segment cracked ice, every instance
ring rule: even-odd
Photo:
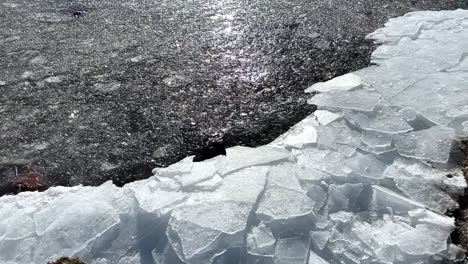
[[[196,163],[189,157],[167,168],[154,169],[154,177],[118,188],[109,182],[97,187],[56,187],[42,193],[25,193],[0,198],[0,262],[7,264],[42,263],[64,256],[75,256],[95,264],[254,263],[440,263],[459,259],[461,251],[449,238],[454,228],[454,219],[443,214],[458,207],[457,200],[467,186],[460,169],[456,164],[456,142],[468,136],[468,75],[466,58],[468,43],[468,11],[415,12],[389,21],[386,26],[368,36],[383,44],[372,54],[375,65],[310,87],[307,91],[319,93],[308,100],[320,109],[268,145],[257,148],[235,147],[227,150],[227,155]]]

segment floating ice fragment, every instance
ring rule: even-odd
[[[440,126],[436,126],[425,130],[411,132],[404,134],[395,136],[395,143],[397,151],[403,156],[435,162],[442,163],[447,163],[455,138],[454,130],[450,128]]]
[[[317,92],[324,93],[332,91],[337,92],[343,91],[347,91],[358,88],[362,87],[362,82],[360,77],[352,73],[342,75],[325,82],[320,82],[313,85],[304,91],[307,93],[313,92]]]
[[[347,109],[357,110],[364,111],[372,111],[376,105],[380,102],[381,96],[379,93],[362,89],[358,90],[345,92],[338,92],[320,93],[308,100],[308,103],[322,107],[327,107]]]

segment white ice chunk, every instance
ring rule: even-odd
[[[329,213],[339,212],[338,211],[351,209],[351,207],[354,207],[358,197],[363,189],[363,184],[360,183],[356,184],[344,183],[346,184],[340,185],[330,184],[328,192],[328,202],[327,204]]]
[[[310,114],[310,116],[306,118],[294,126],[287,132],[282,135],[275,140],[269,145],[276,146],[284,146],[297,148],[301,148],[307,145],[315,144],[317,141],[317,133],[315,128],[318,124],[314,116]]]
[[[397,150],[402,156],[425,160],[441,163],[447,163],[455,139],[455,135],[453,129],[440,126],[436,126],[425,130],[411,132],[401,135],[395,135],[395,143]]]
[[[209,179],[215,176],[216,172],[217,174],[216,162],[224,157],[220,156],[215,158],[201,162],[197,162],[193,163],[191,171],[187,173],[180,176],[180,180],[183,188],[187,188],[188,187]]]
[[[326,261],[315,253],[316,252],[310,251],[309,254],[309,259],[308,264],[328,264],[330,263]]]
[[[447,209],[452,209],[456,207],[457,203],[449,194],[457,195],[461,193],[466,184],[458,167],[453,170],[447,170],[437,169],[414,160],[399,158],[383,173],[385,177],[394,179],[396,186],[413,200],[418,202],[424,204],[431,209],[441,213],[445,213]],[[447,177],[448,174],[451,178]]]
[[[381,96],[379,93],[362,89],[345,92],[338,92],[320,93],[308,100],[308,103],[322,107],[329,107],[336,108],[357,110],[364,111],[372,111],[376,105],[380,102]]]
[[[212,178],[194,185],[194,190],[208,191],[212,191],[219,187],[222,183],[223,182],[223,178],[218,175],[216,175]]]
[[[310,239],[309,237],[296,237],[292,238],[278,239],[275,252],[275,257],[274,264],[307,264],[309,251]]]
[[[276,241],[272,234],[271,229],[266,226],[262,221],[258,226],[253,227],[251,231],[247,234],[247,250],[249,254],[261,256],[266,256],[273,257],[275,252],[275,243]]]
[[[310,234],[312,242],[319,250],[323,250],[331,235],[330,231],[311,231]]]
[[[191,263],[204,263],[215,255],[220,253],[230,247],[234,247],[242,245],[248,218],[260,194],[264,188],[268,169],[264,167],[251,167],[226,176],[223,185],[213,192],[194,194],[183,204],[176,207],[172,212],[167,232],[170,243],[179,257]],[[201,235],[194,236],[193,233]]]
[[[376,106],[373,112],[367,112],[369,113],[362,112],[350,111],[345,113],[345,118],[360,128],[366,131],[372,131],[391,134],[404,133],[413,130],[411,126],[407,124],[405,120],[397,114],[394,110],[387,106],[382,104]]]
[[[269,164],[271,163],[283,161],[290,159],[291,156],[289,151],[277,147],[265,146],[254,148],[244,147],[238,146],[236,147],[228,148],[226,151],[226,156],[225,160],[219,160],[216,165],[217,169],[221,176],[240,169],[252,166]]]
[[[262,220],[268,223],[277,220],[286,220],[310,214],[313,210],[315,202],[310,199],[303,190],[297,179],[286,169],[289,167],[282,167],[281,165],[272,168],[269,173],[266,190],[258,206],[256,213]]]
[[[389,208],[396,212],[406,213],[414,209],[420,208],[424,208],[424,205],[407,198],[393,191],[381,186],[374,185],[372,186],[373,192],[373,201],[376,207],[380,209],[384,209]]]
[[[341,118],[341,115],[325,110],[316,110],[314,113],[315,116],[320,125],[325,126],[338,119]]]
[[[190,173],[192,170],[193,164],[193,160],[194,156],[189,156],[178,162],[171,165],[166,168],[156,168],[152,171],[154,175],[161,177],[172,177],[184,174]]]
[[[324,93],[332,91],[347,91],[358,88],[362,87],[362,82],[360,77],[352,73],[342,75],[325,82],[320,82],[313,85],[304,91],[307,93],[314,92],[319,92]]]
[[[330,219],[334,222],[337,223],[344,223],[342,224],[350,223],[354,222],[355,218],[355,215],[352,213],[350,212],[340,211],[329,215]]]
[[[460,72],[444,73],[440,72],[429,76],[406,89],[405,89],[390,99],[391,103],[404,107],[412,107],[421,115],[435,124],[446,125],[457,116],[468,115],[468,97],[466,81],[468,78],[468,72]]]

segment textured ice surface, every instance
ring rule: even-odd
[[[360,77],[352,73],[350,73],[335,78],[326,82],[320,82],[313,85],[309,88],[304,91],[308,92],[319,92],[342,91],[348,91],[362,86],[362,82]]]
[[[251,264],[402,263],[451,263],[463,257],[463,252],[453,244],[449,237],[454,227],[454,219],[443,214],[458,207],[457,199],[468,185],[455,163],[457,153],[453,143],[468,136],[468,91],[466,65],[466,48],[468,44],[468,11],[459,10],[447,12],[418,12],[390,20],[387,25],[369,36],[383,44],[372,55],[375,65],[313,86],[307,90],[316,93],[308,102],[319,105],[319,110],[305,119],[269,145],[256,148],[236,147],[227,149],[227,155],[196,163],[191,156],[169,167],[154,169],[154,177],[119,188],[108,182],[98,187],[54,187],[42,193],[25,193],[0,198],[0,264],[46,263],[62,256],[77,257],[95,264]]]

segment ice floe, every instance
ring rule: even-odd
[[[468,10],[434,12],[415,12],[389,21],[386,26],[368,36],[382,44],[372,55],[375,65],[310,87],[307,91],[314,93],[308,102],[320,108],[269,145],[256,148],[234,147],[226,150],[227,155],[196,163],[191,156],[169,167],[155,169],[153,177],[118,188],[109,182],[97,187],[54,187],[42,193],[25,193],[0,198],[0,264],[45,263],[63,256],[74,257],[97,264],[179,264],[236,263],[240,264],[411,263],[448,263],[463,257],[463,251],[451,242],[450,235],[455,227],[453,218],[444,214],[458,207],[457,200],[467,186],[460,169],[457,165],[457,142],[468,137],[468,73],[466,69],[466,58],[468,43]]]

